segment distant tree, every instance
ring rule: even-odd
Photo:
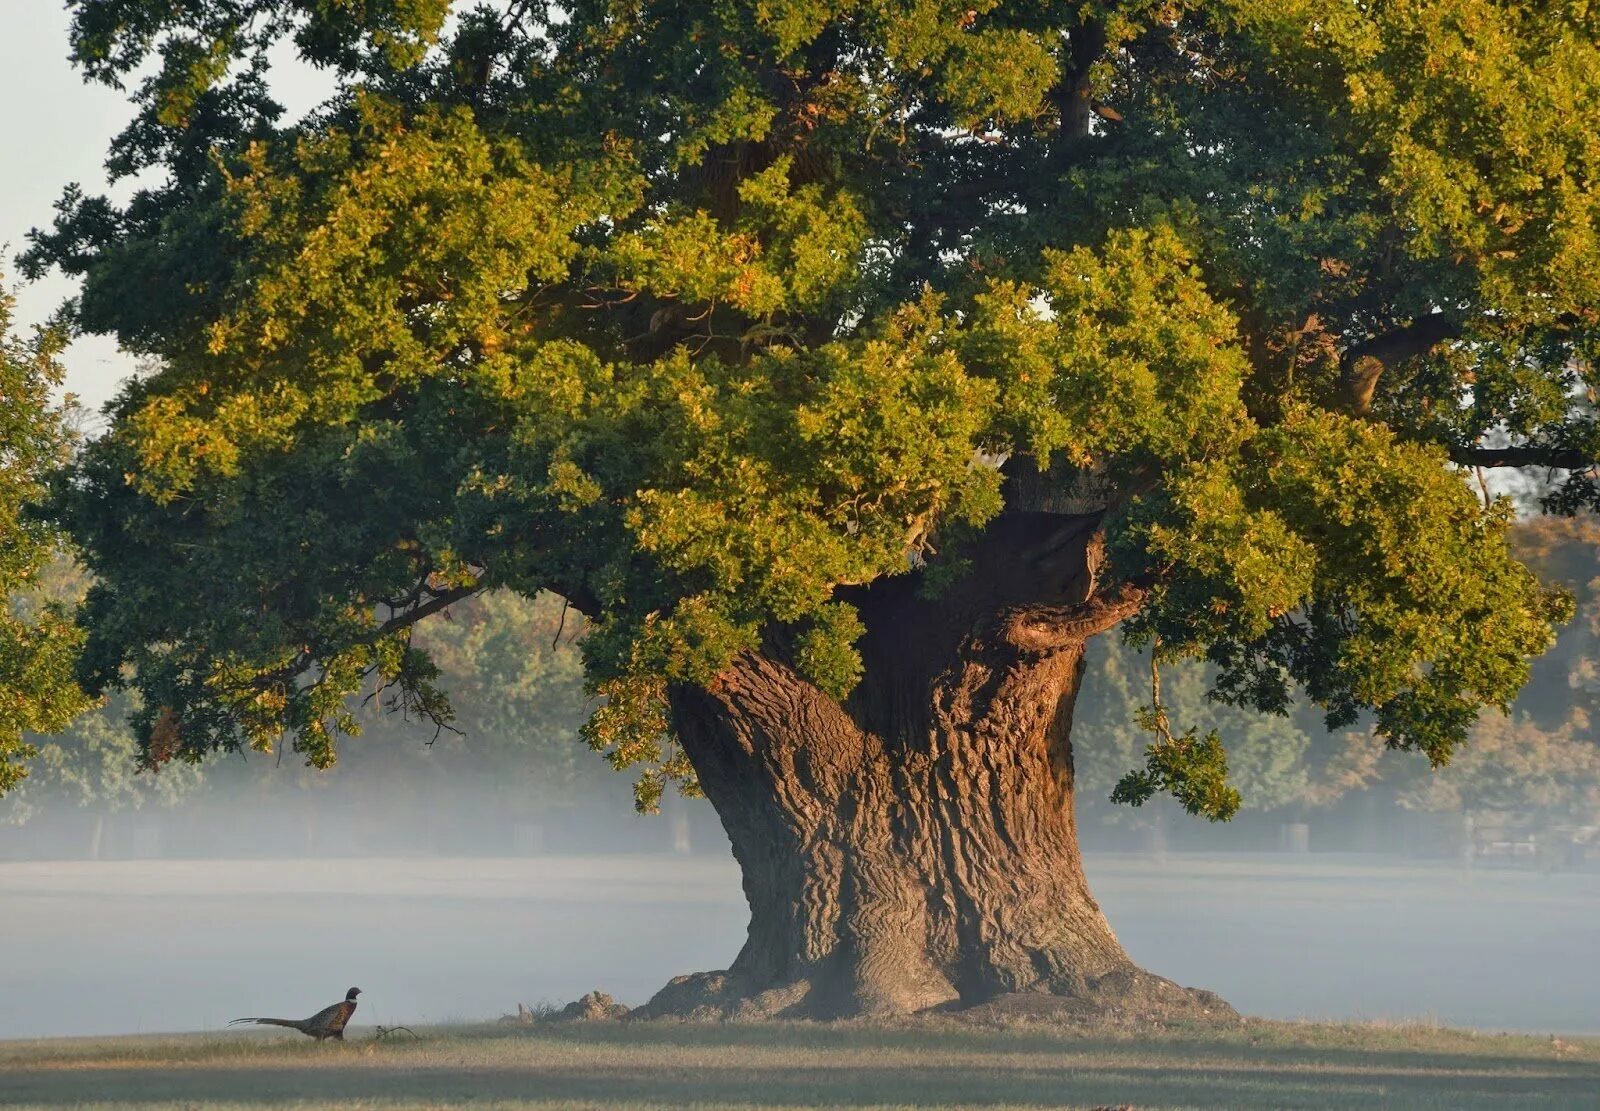
[[[1542,518],[1520,523],[1512,534],[1515,551],[1547,580],[1572,590],[1577,604],[1577,617],[1564,630],[1550,653],[1536,664],[1532,680],[1509,715],[1488,715],[1475,726],[1459,759],[1433,774],[1404,776],[1396,796],[1401,805],[1414,809],[1456,813],[1472,819],[1481,830],[1504,825],[1557,838],[1573,828],[1600,825],[1600,524],[1593,519]]]
[[[55,735],[29,738],[36,752],[28,766],[29,776],[0,802],[0,823],[22,825],[48,810],[79,809],[90,812],[89,856],[98,857],[102,851],[106,816],[117,812],[152,808],[169,809],[191,798],[206,778],[200,767],[180,764],[165,768],[158,774],[141,767],[141,752],[135,735],[128,725],[128,696],[117,695],[83,713]]]
[[[1072,713],[1088,638],[1121,624],[1162,660],[1205,658],[1223,703],[1281,714],[1297,688],[1340,730],[1365,713],[1384,742],[1447,762],[1485,707],[1505,708],[1571,608],[1509,551],[1510,504],[1484,504],[1460,467],[1564,469],[1547,508],[1574,512],[1598,501],[1594,358],[1600,339],[1600,9],[1464,0],[1401,8],[1316,0],[1168,3],[521,3],[451,12],[448,0],[75,0],[74,57],[93,80],[136,80],[137,115],[109,163],[143,186],[126,206],[72,191],[27,260],[84,277],[75,319],[162,364],[123,392],[53,502],[94,572],[82,675],[91,692],[133,683],[141,747],[151,764],[292,737],[296,752],[319,768],[359,726],[349,698],[379,681],[413,714],[448,716],[436,666],[411,638],[416,623],[486,589],[558,593],[585,615],[590,741],[639,774],[641,807],[675,779],[707,794],[745,871],[750,940],[729,971],[675,982],[656,1010],[819,1016],[898,1012],[1037,991],[1119,1009],[1214,1007],[1134,968],[1087,891],[1072,818]],[[1192,812],[1221,819],[1239,806],[1220,741],[1150,701],[1139,715],[1151,739],[1115,794],[1135,805],[1165,790]],[[268,57],[281,40],[340,78],[338,95],[302,123],[285,124],[268,88]]]
[[[25,779],[0,802],[0,823],[22,825],[45,809],[81,808],[94,810],[92,855],[99,855],[105,814],[150,806],[171,807],[191,794],[203,778],[199,767],[179,764],[158,775],[143,769],[139,744],[128,724],[131,696],[120,692],[93,706],[76,699],[71,708],[81,712],[66,725],[64,713],[57,721],[58,731],[53,734],[26,733],[23,740],[32,752]],[[81,602],[90,582],[80,567],[60,551],[36,569],[19,604],[31,612],[48,612],[51,606],[65,611]],[[64,675],[71,677],[70,660]]]
[[[347,773],[382,796],[384,810],[408,798],[418,806],[440,804],[445,793],[532,815],[552,803],[572,803],[594,792],[601,766],[591,767],[578,731],[588,711],[576,641],[583,627],[580,615],[563,616],[561,600],[496,592],[462,601],[442,620],[419,630],[418,645],[431,654],[452,694],[452,717],[445,727],[382,713],[383,691],[373,690],[358,715],[367,727],[365,743],[346,753]],[[130,696],[121,693],[87,710],[56,735],[27,737],[35,751],[27,780],[0,801],[0,823],[23,824],[47,811],[80,808],[94,811],[97,845],[102,816],[120,811],[172,807],[213,790],[227,797],[260,797],[316,785],[301,775],[283,775],[278,761],[269,758],[207,776],[199,766],[171,760],[158,769],[144,768],[139,743],[127,720],[131,713]],[[60,558],[40,570],[31,599],[80,601],[89,581],[68,559]]]
[[[50,602],[39,590],[38,578],[57,553],[60,535],[27,510],[41,498],[45,473],[65,463],[70,443],[63,412],[51,395],[62,383],[62,369],[56,359],[63,339],[57,333],[41,332],[28,340],[13,332],[14,298],[0,286],[0,794],[17,785],[26,774],[25,762],[38,754],[27,734],[60,730],[87,704],[74,680],[74,658],[81,638],[66,609]]]
[[[1246,809],[1271,810],[1304,802],[1310,789],[1310,756],[1312,733],[1298,715],[1265,715],[1208,699],[1208,669],[1201,663],[1187,661],[1162,669],[1161,699],[1171,717],[1217,736],[1226,751],[1229,778]],[[1074,763],[1080,795],[1096,802],[1107,802],[1128,768],[1142,761],[1151,734],[1138,723],[1139,710],[1152,702],[1150,655],[1107,637],[1092,647],[1073,725]]]
[[[419,629],[415,644],[433,660],[452,695],[452,731],[442,733],[431,743],[450,759],[454,772],[464,761],[494,783],[498,791],[528,803],[568,798],[583,778],[579,766],[584,747],[578,733],[588,714],[581,659],[575,643],[584,623],[578,613],[563,614],[564,602],[548,594],[530,598],[508,591],[497,591],[474,597],[453,607],[448,621],[432,622]]]
[[[1331,806],[1349,793],[1378,787],[1405,808],[1470,816],[1484,825],[1506,821],[1530,830],[1599,823],[1600,734],[1594,725],[1600,688],[1600,524],[1592,518],[1537,517],[1517,522],[1509,535],[1514,551],[1546,581],[1572,591],[1578,611],[1549,652],[1538,661],[1509,715],[1489,714],[1472,729],[1464,754],[1446,766],[1430,767],[1386,759],[1383,741],[1359,730],[1326,731],[1302,703],[1284,717],[1262,717],[1209,699],[1204,665],[1188,663],[1169,668],[1163,679],[1164,698],[1174,717],[1216,731],[1228,752],[1231,780],[1240,788],[1246,810],[1315,809]],[[1106,638],[1091,651],[1074,726],[1078,787],[1088,802],[1101,803],[1146,741],[1135,720],[1139,706],[1150,701],[1149,656]],[[1100,806],[1087,809],[1105,820],[1126,820],[1126,811]]]
[[[1543,727],[1526,716],[1491,715],[1477,725],[1459,759],[1441,774],[1419,777],[1399,792],[1400,805],[1421,810],[1455,812],[1479,821],[1498,820],[1529,830],[1546,832],[1561,827],[1600,825],[1600,745],[1595,744],[1593,724],[1586,713],[1577,711],[1556,728]]]
[[[589,754],[579,731],[589,712],[576,640],[584,625],[580,615],[562,614],[563,602],[547,594],[531,598],[504,590],[483,593],[457,603],[437,620],[418,627],[415,644],[439,669],[438,683],[452,693],[448,716],[437,723],[427,717],[395,712],[387,692],[378,687],[362,698],[357,718],[363,729],[361,743],[343,745],[338,776],[388,810],[396,800],[411,799],[417,806],[450,808],[451,800],[467,800],[504,820],[509,814],[532,820],[552,806],[567,806],[604,792],[606,769]],[[305,777],[293,777],[287,787],[302,786]],[[282,787],[282,776],[268,778]]]
[[[1565,725],[1575,711],[1600,724],[1600,521],[1588,516],[1580,519],[1542,518],[1521,523],[1512,535],[1517,553],[1545,579],[1572,592],[1576,607],[1576,618],[1564,628],[1553,650],[1537,664],[1522,702],[1523,713],[1554,729]],[[1585,728],[1579,732],[1600,738],[1593,730]]]

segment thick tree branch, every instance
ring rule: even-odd
[[[431,598],[401,612],[396,613],[371,633],[369,639],[377,640],[391,633],[415,624],[425,618],[479,591],[481,587],[477,585],[454,588],[433,594]]]
[[[1041,655],[1080,643],[1092,636],[1108,630],[1138,611],[1149,593],[1146,587],[1130,583],[1123,583],[1102,594],[1076,604],[1018,606],[1002,615],[1002,626],[1006,641],[1026,654]]]
[[[1450,448],[1450,459],[1460,465],[1489,468],[1538,468],[1568,470],[1584,470],[1600,464],[1594,456],[1572,448],[1545,447],[1525,445],[1504,447],[1465,446]]]
[[[475,585],[454,588],[435,594],[426,601],[391,615],[388,619],[360,638],[356,643],[371,644],[392,633],[413,625],[430,615],[470,596],[482,588]],[[281,667],[255,677],[250,683],[251,688],[264,691],[308,672],[318,657],[317,651],[309,646],[304,648],[288,663]]]
[[[1063,76],[1052,94],[1060,114],[1061,142],[1059,149],[1064,153],[1071,150],[1091,134],[1091,119],[1095,115],[1092,93],[1091,70],[1106,50],[1107,36],[1104,24],[1096,19],[1071,29]]]
[[[1386,371],[1407,360],[1427,353],[1440,343],[1460,337],[1462,330],[1460,324],[1441,313],[1419,318],[1410,324],[1352,346],[1345,353],[1341,361],[1341,383],[1352,411],[1362,415],[1368,411],[1380,377]]]

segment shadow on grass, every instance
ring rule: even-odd
[[[126,1069],[11,1074],[0,1081],[0,1103],[71,1104],[208,1103],[266,1107],[295,1102],[332,1105],[345,1101],[414,1101],[434,1105],[520,1101],[534,1107],[572,1102],[676,1107],[730,1105],[765,1107],[834,1107],[860,1105],[1080,1107],[1107,1104],[1249,1108],[1341,1108],[1383,1106],[1429,1108],[1527,1107],[1594,1108],[1600,1099],[1600,1073],[1438,1075],[1383,1069],[1362,1071],[1259,1068],[1236,1072],[1118,1065],[1104,1068],[1012,1069],[999,1074],[929,1068],[750,1069],[721,1067],[699,1070],[647,1067],[598,1071],[572,1068],[434,1067],[387,1072],[367,1068],[154,1070]]]
[[[1456,1029],[1395,1025],[1338,1025],[1251,1020],[1248,1026],[1167,1026],[1151,1034],[1132,1030],[1108,1036],[1095,1029],[1037,1025],[998,1029],[975,1026],[881,1026],[838,1023],[679,1023],[672,1021],[533,1026],[508,1030],[501,1025],[450,1029],[450,1033],[473,1037],[527,1037],[576,1044],[685,1049],[802,1049],[841,1052],[869,1050],[941,1050],[964,1053],[1059,1053],[1128,1052],[1178,1058],[1212,1055],[1288,1060],[1311,1057],[1370,1065],[1387,1057],[1415,1066],[1422,1057],[1438,1068],[1479,1068],[1548,1060],[1549,1040],[1532,1034],[1476,1034]],[[1573,1041],[1600,1049],[1600,1038],[1575,1036]],[[1504,1053],[1506,1045],[1529,1047],[1526,1053]]]
[[[13,1059],[0,1073],[0,1103],[129,1105],[158,1102],[264,1108],[278,1105],[399,1102],[451,1107],[511,1101],[530,1108],[585,1102],[607,1106],[800,1108],[899,1105],[946,1107],[1011,1106],[1045,1108],[1132,1104],[1139,1107],[1315,1108],[1600,1108],[1600,1062],[1545,1059],[1530,1054],[1496,1053],[1491,1041],[1481,1054],[1388,1048],[1375,1052],[1310,1044],[1250,1045],[1247,1035],[1078,1038],[1056,1032],[983,1034],[969,1031],[650,1025],[453,1035],[346,1061],[324,1056],[300,1062],[297,1046],[272,1046],[258,1063],[189,1053],[129,1067],[126,1056],[95,1063],[91,1054],[54,1063]],[[807,1058],[805,1066],[780,1062],[785,1050]],[[740,1061],[741,1047],[763,1059]],[[470,1063],[485,1048],[493,1059]]]
[[[1151,1034],[1128,1033],[1106,1037],[1097,1032],[1045,1027],[998,1030],[957,1026],[888,1028],[867,1025],[755,1023],[706,1024],[661,1022],[554,1025],[525,1031],[522,1036],[574,1046],[599,1045],[633,1048],[801,1049],[818,1052],[908,1051],[998,1056],[1020,1054],[1157,1056],[1174,1065],[1225,1058],[1269,1068],[1306,1065],[1478,1071],[1538,1067],[1600,1075],[1600,1061],[1553,1059],[1547,1040],[1531,1035],[1476,1035],[1465,1031],[1398,1026],[1340,1026],[1253,1021],[1249,1028],[1167,1028]],[[467,1037],[506,1038],[505,1027],[468,1028]],[[1508,1044],[1527,1049],[1525,1053],[1505,1052]],[[1600,1039],[1580,1039],[1599,1048]]]

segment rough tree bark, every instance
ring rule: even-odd
[[[1097,590],[1101,553],[1098,515],[1012,513],[993,524],[971,554],[973,571],[935,599],[922,596],[915,575],[881,582],[852,595],[869,629],[862,642],[865,678],[842,705],[799,675],[780,637],[741,657],[707,689],[677,689],[671,697],[678,736],[730,838],[751,910],[748,940],[729,970],[675,979],[646,1006],[645,1014],[705,1017],[836,1017],[897,1015],[937,1008],[1044,1009],[1148,1017],[1232,1015],[1225,1003],[1141,971],[1129,960],[1090,893],[1081,866],[1072,806],[1071,724],[1087,638],[1124,618],[1139,602],[1135,590]]]

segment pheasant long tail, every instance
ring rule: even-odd
[[[231,1020],[227,1025],[256,1024],[279,1026],[298,1030],[302,1030],[305,1024],[304,1020],[289,1020],[277,1018],[261,1017],[248,1017]]]

